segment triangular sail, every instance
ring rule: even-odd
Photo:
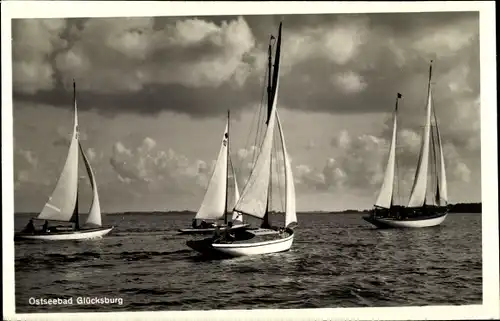
[[[201,205],[194,219],[215,220],[224,218],[226,211],[226,199],[227,177],[227,172],[228,160],[227,155],[228,129],[228,125],[226,125],[223,138],[218,156],[213,173],[209,182],[208,187]]]
[[[271,154],[273,143],[274,130],[276,121],[276,109],[278,94],[279,79],[276,84],[276,85],[272,108],[272,111],[262,144],[253,169],[243,190],[240,198],[234,209],[235,210],[241,213],[262,219],[266,213],[269,183],[270,183],[270,170]]]
[[[436,130],[438,150],[440,159],[440,176],[438,190],[439,195],[438,204],[439,206],[443,206],[447,205],[448,200],[447,187],[447,182],[445,166],[443,148],[440,134],[435,113],[434,110],[434,115],[436,124],[435,126]]]
[[[281,140],[282,146],[283,157],[285,170],[285,227],[289,227],[292,223],[297,223],[296,206],[296,202],[295,189],[293,175],[289,158],[286,147],[285,140],[280,121],[279,116],[276,111],[277,122]]]
[[[232,174],[233,172],[234,188],[234,205],[236,205],[240,197],[239,189],[238,187],[236,174],[233,167],[233,169]],[[233,224],[235,223],[239,223],[239,224],[243,223],[243,216],[239,213],[235,211],[233,211],[233,215],[232,218]]]
[[[243,190],[240,198],[234,209],[235,211],[258,218],[263,219],[265,224],[267,220],[269,195],[271,167],[271,154],[272,150],[275,125],[279,83],[280,56],[282,24],[280,23],[278,34],[276,54],[272,82],[272,88],[268,85],[268,92],[273,97],[268,99],[271,104],[270,111],[268,107],[268,114],[267,125],[263,141],[260,147],[256,161],[252,171]],[[271,77],[271,64],[269,60],[269,77]]]
[[[384,208],[390,208],[392,204],[393,198],[393,193],[395,170],[396,149],[397,129],[397,107],[394,113],[393,128],[392,138],[386,168],[384,179],[377,199],[375,203],[376,206]]]
[[[426,120],[423,132],[423,137],[421,149],[414,182],[409,200],[408,207],[420,207],[424,205],[426,196],[427,184],[428,176],[429,154],[430,124],[432,108],[432,88],[429,83],[429,92],[427,106],[426,116]]]
[[[87,173],[89,177],[92,189],[93,195],[92,199],[92,203],[87,220],[86,219],[86,224],[90,224],[98,226],[102,226],[102,222],[100,204],[97,186],[94,174],[91,166],[81,144],[79,144],[80,150],[86,169]]]
[[[72,220],[77,200],[78,184],[78,127],[77,106],[76,99],[74,102],[74,126],[70,145],[66,161],[55,188],[52,194],[37,218],[43,220],[50,220],[71,222]]]

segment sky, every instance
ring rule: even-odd
[[[62,170],[73,125],[72,80],[76,81],[81,141],[95,172],[103,212],[197,210],[201,203],[221,141],[228,109],[231,113],[231,154],[241,189],[249,173],[255,119],[262,101],[269,35],[277,33],[279,22],[283,21],[282,59],[278,108],[294,176],[298,211],[364,209],[372,207],[382,182],[391,134],[391,119],[397,92],[402,93],[398,150],[400,179],[398,196],[402,203],[407,202],[417,160],[425,110],[429,61],[433,60],[434,104],[444,145],[450,202],[481,202],[479,43],[479,14],[475,12],[419,13],[169,17],[12,20],[15,212],[39,212],[48,199]],[[90,207],[90,188],[82,162],[80,211]]]

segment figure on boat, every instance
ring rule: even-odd
[[[33,218],[32,220],[31,218],[25,227],[22,231],[24,233],[34,233],[36,230],[34,225]]]
[[[234,202],[236,203],[240,196],[236,177],[236,173],[231,161],[230,152],[229,117],[229,111],[225,130],[221,142],[218,156],[200,207],[192,221],[191,228],[185,229],[178,229],[181,234],[214,234],[216,226],[222,229],[235,229],[244,228],[249,225],[244,223],[238,213],[233,213],[232,220],[228,222],[229,189],[230,173],[231,171],[234,190]],[[202,221],[198,224],[197,225],[197,221]]]

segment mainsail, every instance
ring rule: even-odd
[[[276,111],[277,122],[281,140],[282,146],[283,156],[285,171],[285,227],[288,227],[294,223],[297,223],[296,208],[296,204],[295,189],[293,175],[289,158],[286,148],[284,134],[282,130],[281,123],[278,115]]]
[[[224,218],[226,211],[226,195],[227,183],[228,155],[227,151],[228,147],[228,125],[227,123],[217,160],[202,203],[194,219],[218,220]]]
[[[50,220],[76,223],[76,229],[79,229],[78,204],[78,167],[79,163],[78,154],[80,150],[90,182],[93,194],[92,197],[92,203],[86,223],[91,225],[102,226],[102,222],[100,205],[97,186],[94,173],[86,155],[79,141],[78,121],[78,117],[76,95],[76,86],[73,81],[74,97],[74,123],[73,132],[66,161],[55,188],[52,194],[37,218],[41,220]]]
[[[297,221],[295,210],[295,192],[292,173],[288,155],[286,149],[285,141],[278,117],[277,106],[279,87],[279,73],[282,23],[280,24],[277,42],[276,54],[274,66],[274,72],[272,72],[271,57],[271,45],[269,48],[269,67],[268,90],[268,102],[267,127],[265,128],[264,137],[252,171],[243,189],[241,197],[235,206],[234,211],[247,215],[255,217],[263,220],[262,227],[268,227],[269,223],[269,201],[270,199],[272,152],[276,122],[281,138],[284,158],[286,193],[286,227]],[[272,74],[272,84],[271,81],[271,72]]]
[[[40,213],[37,218],[43,220],[50,220],[70,222],[74,220],[73,214],[77,205],[78,183],[78,129],[77,106],[76,100],[74,100],[74,126],[70,145],[66,161],[61,174],[58,180],[55,188],[49,199]]]
[[[233,167],[233,171],[234,189],[234,205],[236,205],[240,197],[239,189],[237,183],[237,179],[236,174]],[[236,211],[233,211],[232,222],[235,223],[239,223],[239,224],[243,223],[243,218],[241,214]]]
[[[86,169],[88,175],[90,179],[90,182],[93,194],[92,200],[92,204],[87,219],[86,224],[90,224],[98,226],[102,226],[101,212],[100,205],[99,197],[95,177],[91,166],[81,144],[79,144],[80,150]]]
[[[384,208],[390,208],[392,203],[393,197],[393,192],[395,171],[396,149],[398,124],[397,121],[397,109],[398,101],[396,101],[396,108],[394,113],[392,138],[390,146],[390,150],[387,162],[386,170],[382,186],[379,193],[377,200],[375,204],[376,206]],[[398,98],[401,96],[398,94]]]
[[[240,198],[234,209],[238,212],[258,218],[263,219],[266,213],[268,194],[268,190],[270,182],[270,175],[271,153],[273,145],[273,140],[276,116],[276,110],[279,80],[278,79],[276,86],[276,91],[274,95],[273,105],[271,115],[269,121],[261,147],[253,169],[243,190]]]
[[[408,207],[420,207],[424,205],[426,198],[427,185],[428,175],[430,135],[431,124],[430,123],[431,119],[432,107],[432,88],[429,82],[429,90],[427,106],[426,117],[425,125],[423,131],[423,138],[414,182],[410,196]]]
[[[448,200],[447,189],[447,182],[445,166],[444,155],[441,137],[437,122],[437,118],[434,110],[435,126],[436,130],[438,150],[439,150],[440,166],[440,175],[439,184],[437,192],[439,196],[437,200],[439,206],[445,206]]]

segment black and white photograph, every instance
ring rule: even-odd
[[[2,3],[2,70],[2,170],[4,319],[13,320],[128,319],[300,320],[361,319],[499,318],[497,127],[494,2],[431,2],[327,3],[287,2],[288,8],[277,2],[81,2],[19,2]]]

